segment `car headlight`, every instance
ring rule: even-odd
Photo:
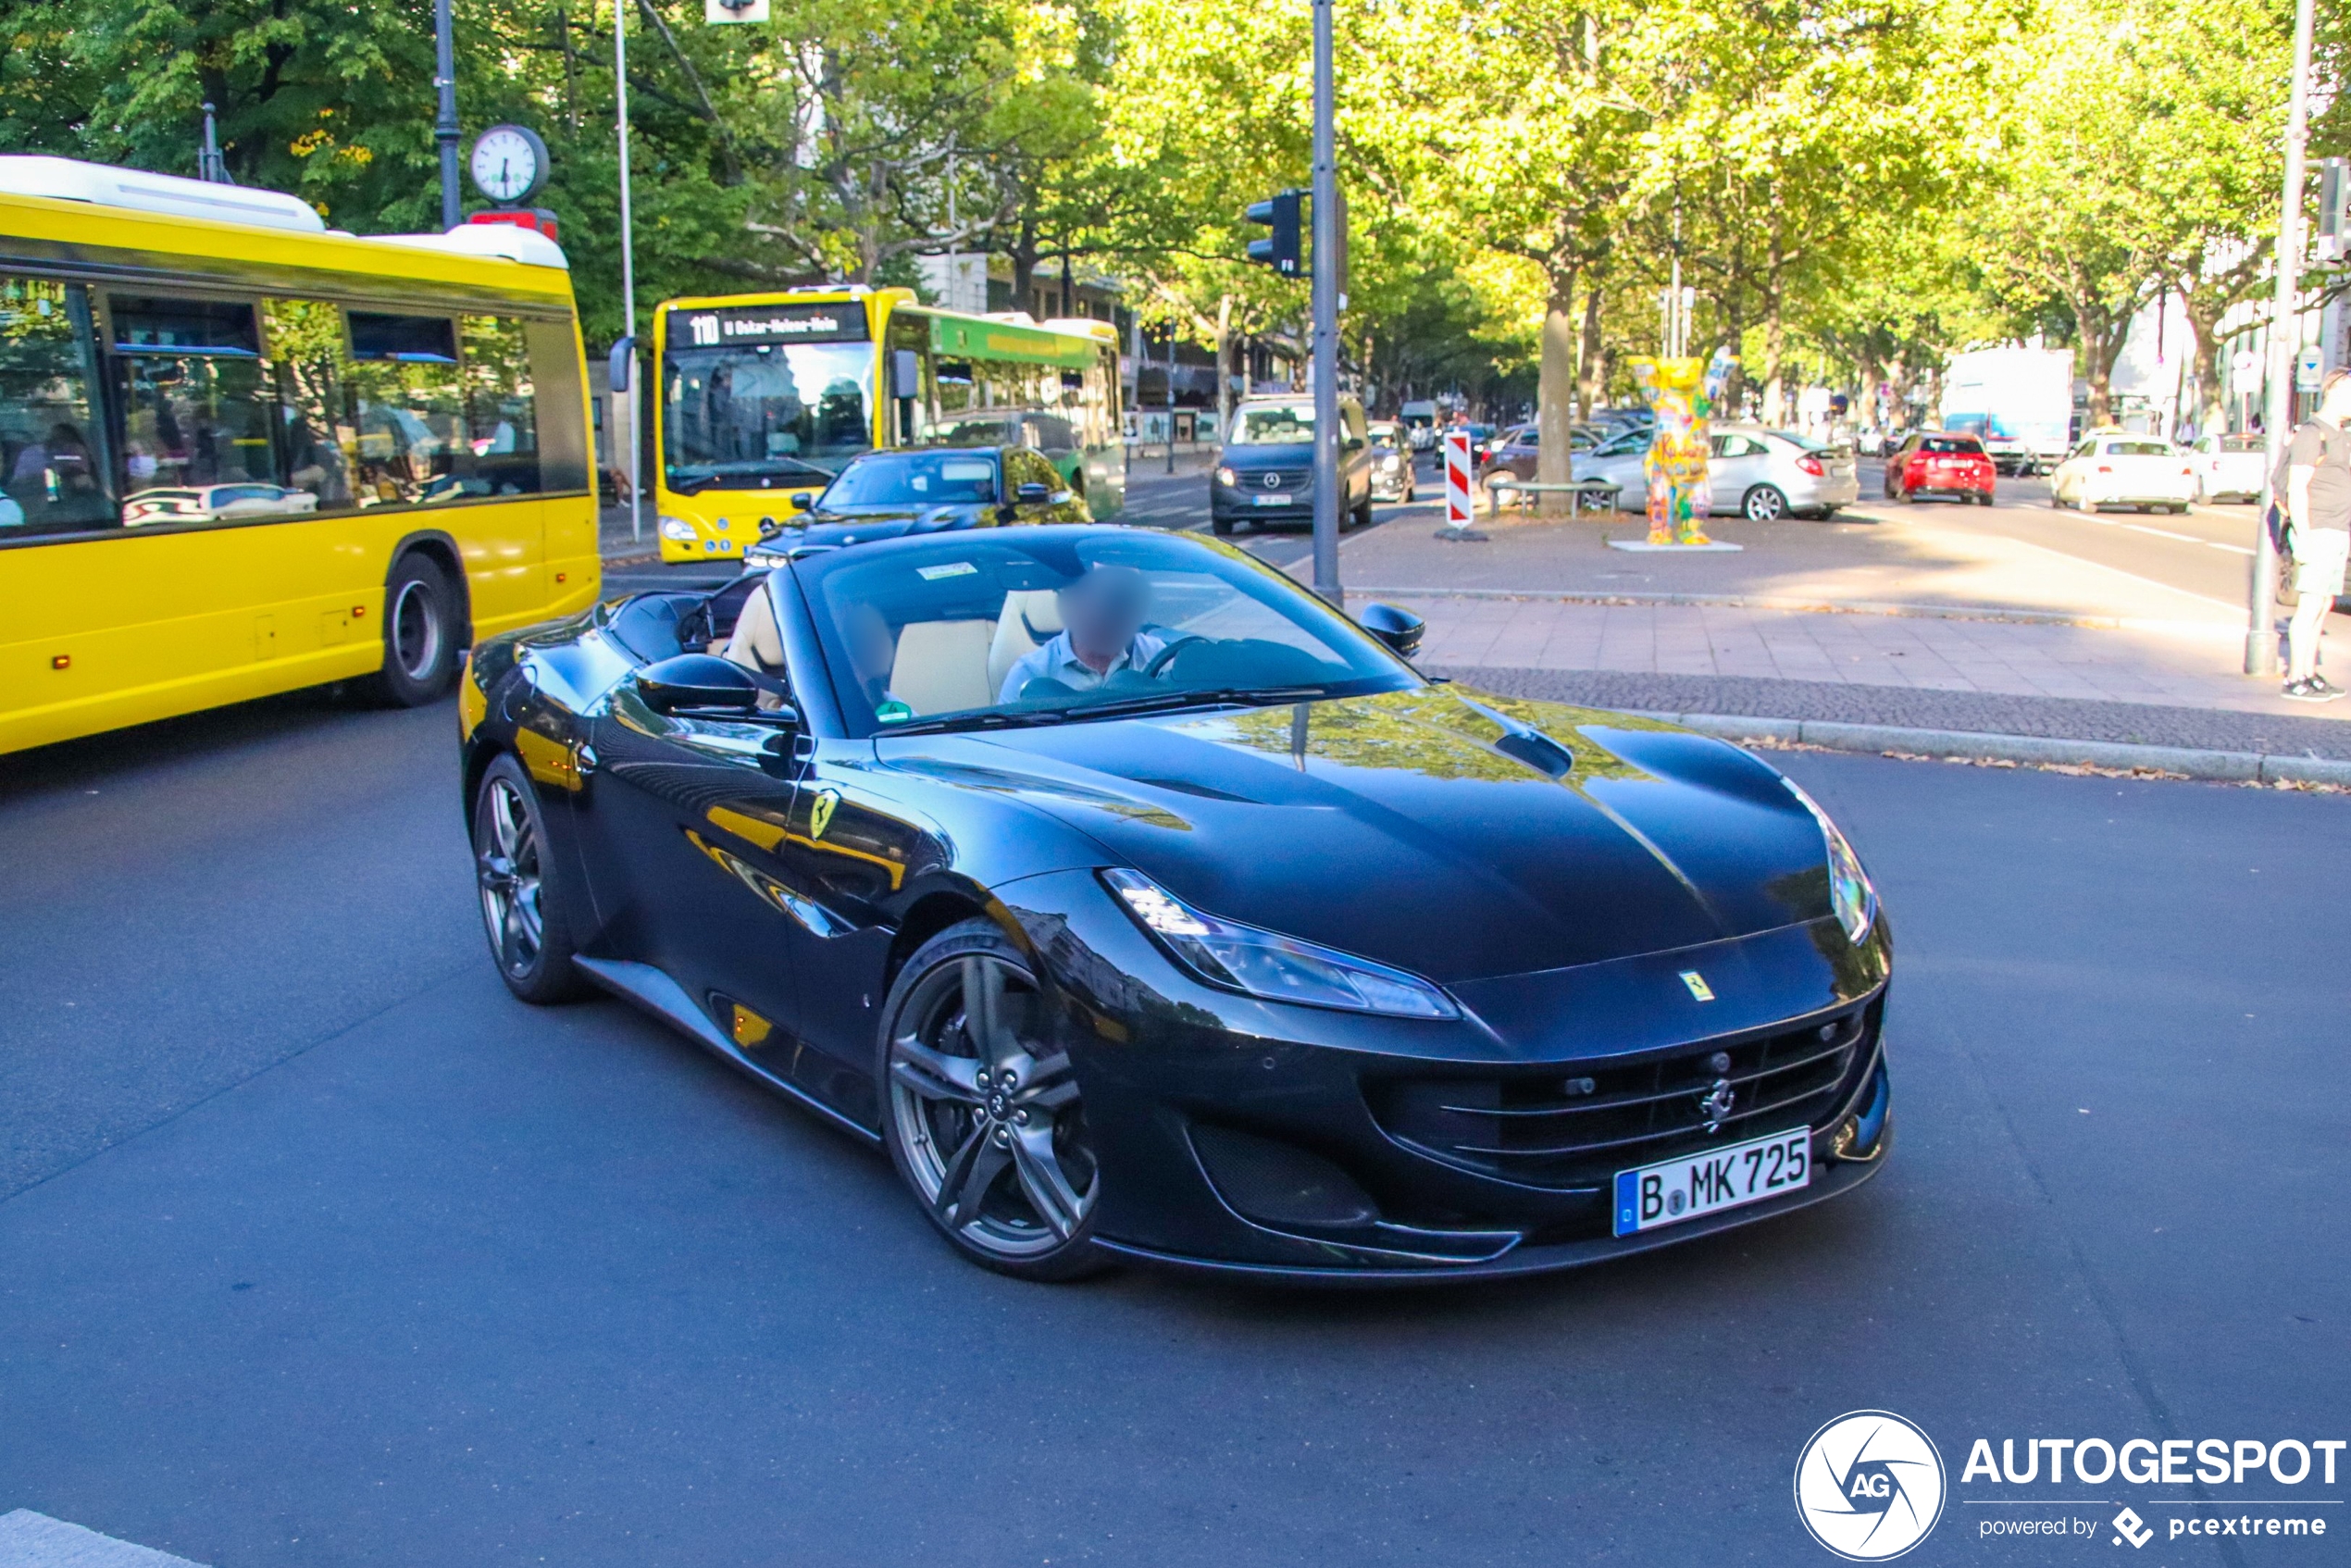
[[[1821,806],[1792,780],[1783,776],[1781,781],[1812,815],[1820,827],[1825,841],[1833,910],[1852,943],[1858,946],[1867,939],[1879,907],[1874,889],[1850,844]]]
[[[1216,482],[1223,486],[1231,487],[1238,484],[1238,476],[1231,467],[1219,467],[1215,471]]]
[[[1177,962],[1210,984],[1270,1000],[1387,1015],[1433,1019],[1457,1019],[1460,1011],[1438,988],[1418,977],[1312,944],[1195,911],[1144,877],[1129,870],[1111,869],[1101,874],[1133,917]]]
[[[695,541],[696,534],[691,524],[678,517],[664,516],[658,521],[658,531],[662,538],[674,541],[690,543]]]

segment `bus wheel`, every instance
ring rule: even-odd
[[[384,660],[374,687],[382,699],[392,705],[413,707],[433,702],[445,694],[457,669],[458,640],[455,592],[444,570],[428,557],[411,554],[399,562],[387,584],[383,621]]]

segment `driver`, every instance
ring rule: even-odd
[[[1132,566],[1099,566],[1056,594],[1064,629],[1015,663],[1001,687],[1000,703],[1017,703],[1030,681],[1045,678],[1079,692],[1097,689],[1122,670],[1140,675],[1165,646],[1162,640],[1140,632],[1149,609],[1151,593],[1148,580]]]

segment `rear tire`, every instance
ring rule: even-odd
[[[395,566],[386,586],[382,623],[384,646],[383,666],[372,680],[374,694],[390,705],[415,708],[445,696],[457,672],[461,634],[456,591],[444,569],[427,556],[411,553]]]
[[[493,960],[505,985],[520,1000],[537,1006],[574,1000],[588,989],[572,962],[574,952],[567,917],[571,891],[548,836],[543,807],[530,778],[513,756],[503,753],[491,762],[476,791],[472,815],[472,837],[482,914]]]
[[[1778,520],[1788,514],[1788,502],[1784,492],[1772,485],[1759,485],[1747,492],[1742,503],[1742,514],[1748,521],[1766,522]]]

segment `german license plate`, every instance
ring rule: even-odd
[[[1285,492],[1269,494],[1259,494],[1253,498],[1255,504],[1261,506],[1287,506],[1292,503],[1292,496]]]
[[[1679,1223],[1807,1187],[1810,1176],[1810,1128],[1798,1128],[1616,1174],[1613,1233],[1621,1237]]]

